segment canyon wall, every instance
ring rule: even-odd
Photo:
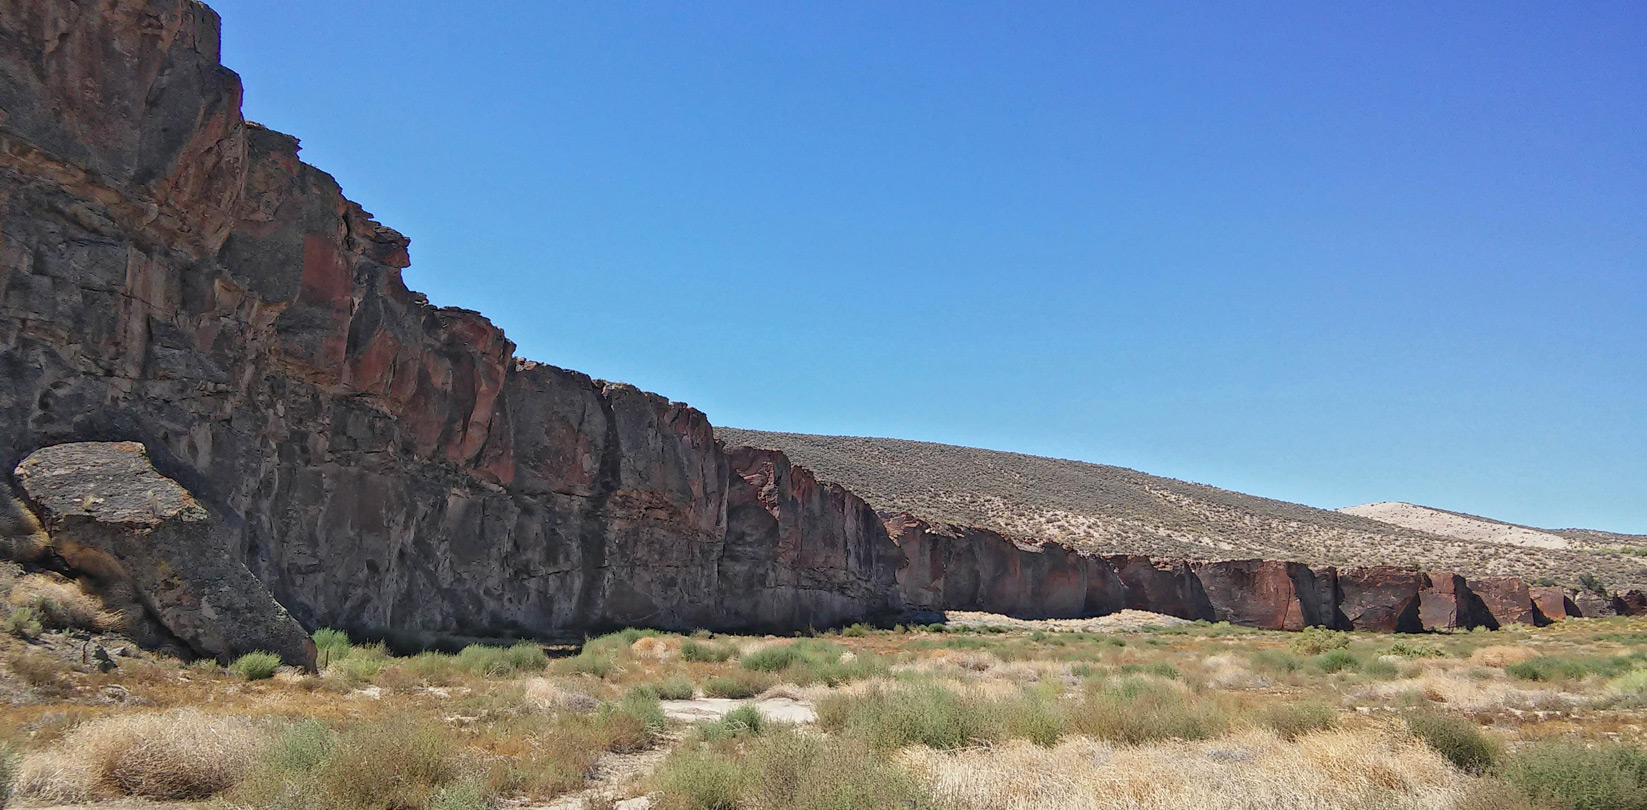
[[[1337,570],[1271,560],[1200,562],[1082,554],[1055,544],[1022,544],[983,529],[935,527],[905,515],[883,516],[843,487],[822,482],[777,451],[723,447],[702,412],[630,386],[520,359],[502,332],[475,312],[434,306],[403,283],[409,242],[344,197],[333,178],[298,159],[298,140],[243,120],[238,77],[219,63],[218,17],[194,0],[0,0],[0,469],[11,470],[34,451],[66,444],[132,442],[111,458],[142,457],[188,493],[187,522],[174,514],[142,531],[229,558],[214,585],[127,574],[131,586],[173,589],[146,604],[204,655],[234,651],[175,607],[226,582],[258,582],[284,614],[255,597],[255,612],[285,616],[305,628],[408,629],[480,636],[554,636],[628,627],[797,630],[916,610],[982,610],[1032,618],[1092,616],[1132,608],[1258,627],[1426,630],[1646,609],[1642,599],[1547,594],[1518,583],[1468,583],[1459,577],[1389,568]],[[52,501],[50,460],[93,450],[51,452],[31,468],[36,491],[0,494],[0,515],[38,509],[57,534],[79,532],[126,567],[159,558],[180,578],[194,575],[179,560],[88,529],[72,503]],[[50,564],[75,566],[70,545]],[[1,536],[0,549],[39,545]]]
[[[398,627],[480,635],[547,635],[629,625],[789,629],[892,610],[900,554],[865,503],[838,487],[824,487],[774,453],[726,453],[701,412],[633,387],[518,359],[504,333],[474,312],[433,306],[402,282],[409,242],[345,198],[331,177],[298,159],[298,140],[242,120],[238,77],[219,64],[219,20],[209,8],[191,0],[0,0],[0,462],[7,471],[36,448],[78,441],[139,441],[157,468],[199,498],[250,570],[304,626]]]

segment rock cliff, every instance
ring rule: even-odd
[[[193,0],[0,0],[0,461],[7,470],[36,448],[77,441],[132,441],[219,517],[229,549],[303,625],[411,628],[481,635],[547,635],[625,625],[790,628],[888,610],[899,552],[860,499],[790,467],[778,453],[726,453],[699,411],[628,386],[517,359],[503,333],[475,312],[433,306],[402,283],[409,243],[345,198],[331,177],[298,159],[298,140],[242,120],[238,77],[219,64],[217,16]]]

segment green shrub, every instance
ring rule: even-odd
[[[1041,746],[1048,747],[1055,745],[1063,734],[1065,722],[1062,710],[1057,701],[1059,696],[1057,690],[1048,685],[1027,689],[1016,698],[1005,701],[1003,715],[1007,737],[1024,739]]]
[[[1216,703],[1203,699],[1173,682],[1150,678],[1130,677],[1101,684],[1091,689],[1086,699],[1070,707],[1069,725],[1073,732],[1101,739],[1132,745],[1163,739],[1208,739],[1222,734],[1228,728],[1228,718]]]
[[[250,681],[268,679],[273,675],[281,664],[279,656],[273,653],[262,651],[255,651],[241,656],[231,663],[228,668],[233,672]]]
[[[1637,663],[1633,656],[1619,656],[1608,658],[1564,658],[1553,656],[1542,656],[1505,666],[1506,673],[1518,679],[1543,682],[1567,679],[1579,679],[1588,675],[1617,676],[1627,672]]]
[[[749,805],[768,810],[866,810],[870,808],[933,808],[942,806],[906,771],[858,740],[785,730],[760,736],[750,745],[747,760],[754,779],[749,791]]]
[[[861,740],[876,750],[892,751],[917,743],[936,749],[953,749],[1000,740],[1006,735],[1000,714],[992,707],[962,696],[937,683],[922,682],[885,687],[877,686],[857,695],[834,694],[825,698],[817,708],[820,727],[828,731],[845,734]]]
[[[420,808],[428,806],[459,774],[458,763],[453,751],[453,736],[444,726],[397,717],[382,721],[361,723],[348,728],[341,733],[329,754],[316,770],[315,777],[323,794],[330,800],[325,806],[351,808]]]
[[[1318,655],[1333,650],[1340,650],[1348,647],[1350,640],[1349,634],[1320,627],[1307,627],[1294,638],[1289,645],[1293,652],[1303,655]]]
[[[312,637],[317,649],[317,663],[320,669],[324,669],[331,664],[349,657],[352,645],[346,631],[329,628],[322,628],[314,632]]]
[[[1251,660],[1255,668],[1265,672],[1281,674],[1287,674],[1297,672],[1303,667],[1303,663],[1294,655],[1278,650],[1261,650],[1251,655]]]
[[[1616,744],[1591,747],[1571,742],[1544,742],[1518,751],[1504,758],[1496,772],[1501,779],[1519,788],[1540,805],[1568,810],[1647,810],[1647,750]]]
[[[1439,658],[1445,656],[1445,652],[1438,646],[1415,641],[1411,641],[1403,639],[1392,644],[1386,654],[1415,659],[1422,658]]]
[[[658,770],[653,782],[662,795],[657,810],[737,810],[743,805],[743,797],[749,790],[752,779],[745,766],[732,758],[701,747],[683,747],[670,755]]]
[[[9,744],[0,745],[0,807],[5,807],[12,793],[12,787],[21,757],[15,753]]]
[[[1607,685],[1609,690],[1618,694],[1628,697],[1647,697],[1647,668],[1633,670],[1612,680]]]
[[[1287,740],[1292,740],[1307,733],[1334,728],[1338,721],[1338,711],[1328,704],[1312,701],[1296,701],[1270,705],[1259,711],[1255,718],[1259,724],[1275,731]]]
[[[30,606],[11,607],[6,613],[4,619],[0,621],[0,629],[7,633],[22,638],[35,638],[43,631],[43,625],[34,608]]]
[[[621,753],[630,753],[651,748],[667,729],[668,720],[655,693],[643,686],[632,689],[620,700],[602,705],[595,713],[595,721],[606,732],[609,750]]]
[[[689,700],[696,696],[696,689],[690,680],[680,675],[675,675],[653,686],[656,695],[663,700]]]
[[[703,684],[704,695],[711,697],[739,699],[752,697],[763,692],[774,684],[773,678],[762,673],[750,671],[735,671],[726,676],[711,678]]]
[[[1409,715],[1406,721],[1409,732],[1461,769],[1472,774],[1483,773],[1492,766],[1498,755],[1498,745],[1467,718],[1436,712],[1422,712]]]
[[[1147,664],[1129,664],[1121,666],[1117,671],[1122,675],[1145,674],[1175,680],[1179,679],[1181,675],[1178,669],[1170,663],[1165,661],[1160,661]]]
[[[706,739],[723,739],[746,736],[757,736],[763,733],[771,724],[757,708],[751,705],[743,705],[728,713],[719,720],[705,725],[699,730]]]
[[[681,651],[683,659],[690,662],[702,662],[717,663],[725,661],[733,657],[737,653],[731,645],[702,642],[690,638],[682,642]]]
[[[476,674],[499,677],[525,672],[539,672],[545,669],[550,661],[540,645],[527,642],[519,642],[507,648],[477,644],[464,647],[459,653],[456,660],[458,666]]]
[[[1361,667],[1361,660],[1353,653],[1346,649],[1332,649],[1315,656],[1314,665],[1323,672],[1331,674]]]
[[[1365,662],[1361,668],[1362,674],[1375,679],[1392,679],[1399,676],[1400,670],[1395,663],[1379,658],[1374,658]]]
[[[860,623],[856,623],[842,629],[841,635],[845,637],[865,637],[869,635],[872,629],[867,625]]]
[[[886,665],[878,656],[851,654],[840,645],[815,639],[801,639],[790,644],[763,648],[740,657],[740,666],[744,669],[758,672],[781,673],[783,679],[801,685],[821,683],[833,686],[886,671]]]

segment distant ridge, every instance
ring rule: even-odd
[[[1647,583],[1646,539],[1581,529],[1539,530],[1473,516],[1401,504],[1419,511],[1408,525],[1391,516],[1404,511],[1382,503],[1331,511],[1152,475],[1121,467],[908,440],[767,432],[716,427],[716,433],[725,443],[779,449],[823,478],[846,485],[881,511],[902,511],[936,523],[980,526],[1022,539],[1059,541],[1087,551],[1212,559],[1258,557],[1337,565],[1411,564],[1469,575],[1505,574],[1575,585],[1580,573],[1594,574],[1613,587],[1639,587]]]

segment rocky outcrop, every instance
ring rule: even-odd
[[[1539,586],[1528,589],[1540,624],[1545,624],[1580,615],[1576,606],[1572,602],[1566,590],[1551,586]]]
[[[1338,581],[1341,594],[1340,608],[1346,629],[1369,630],[1383,632],[1418,632],[1424,628],[1420,615],[1420,592],[1426,585],[1426,576],[1420,572],[1392,566],[1377,566],[1347,569],[1339,573]]]
[[[818,498],[788,472],[770,488],[773,528],[746,521],[751,470],[728,458],[701,412],[631,387],[517,359],[502,332],[473,311],[434,307],[402,283],[409,243],[343,197],[332,177],[298,160],[298,141],[242,120],[238,77],[218,64],[218,19],[193,0],[44,1],[0,4],[0,439],[0,461],[8,468],[37,448],[68,442],[126,440],[145,445],[158,469],[188,489],[219,520],[229,550],[306,626],[395,627],[480,635],[555,635],[629,624],[681,627],[787,626],[883,610],[889,597],[898,551],[845,494]],[[762,584],[756,604],[724,597],[756,579]]]
[[[1342,624],[1338,615],[1337,572],[1329,567],[1316,571],[1300,563],[1268,560],[1237,560],[1191,564],[1191,568],[1212,610],[1214,619],[1244,626],[1289,630],[1298,630],[1308,626],[1336,627]]]
[[[1423,629],[1431,631],[1465,629],[1481,626],[1496,626],[1496,621],[1480,596],[1471,589],[1463,576],[1450,573],[1428,573],[1423,576],[1419,597],[1419,622]]]
[[[1538,621],[1528,585],[1525,581],[1515,577],[1486,577],[1467,581],[1468,586],[1482,601],[1495,629],[1513,624],[1535,625]]]
[[[989,530],[965,527],[938,527],[904,514],[885,515],[887,530],[909,562],[898,571],[897,582],[901,599],[907,609],[927,611],[964,610],[993,612],[1023,618],[1070,618],[1108,614],[1126,606],[1126,588],[1104,559],[1080,554],[1061,545],[1021,546]]]
[[[34,452],[15,471],[30,506],[52,538],[54,551],[78,571],[92,576],[102,592],[132,591],[150,616],[197,654],[228,662],[245,653],[261,650],[277,653],[286,663],[313,669],[316,649],[307,632],[281,607],[231,550],[232,534],[178,484],[154,471],[140,443],[66,443]]]

